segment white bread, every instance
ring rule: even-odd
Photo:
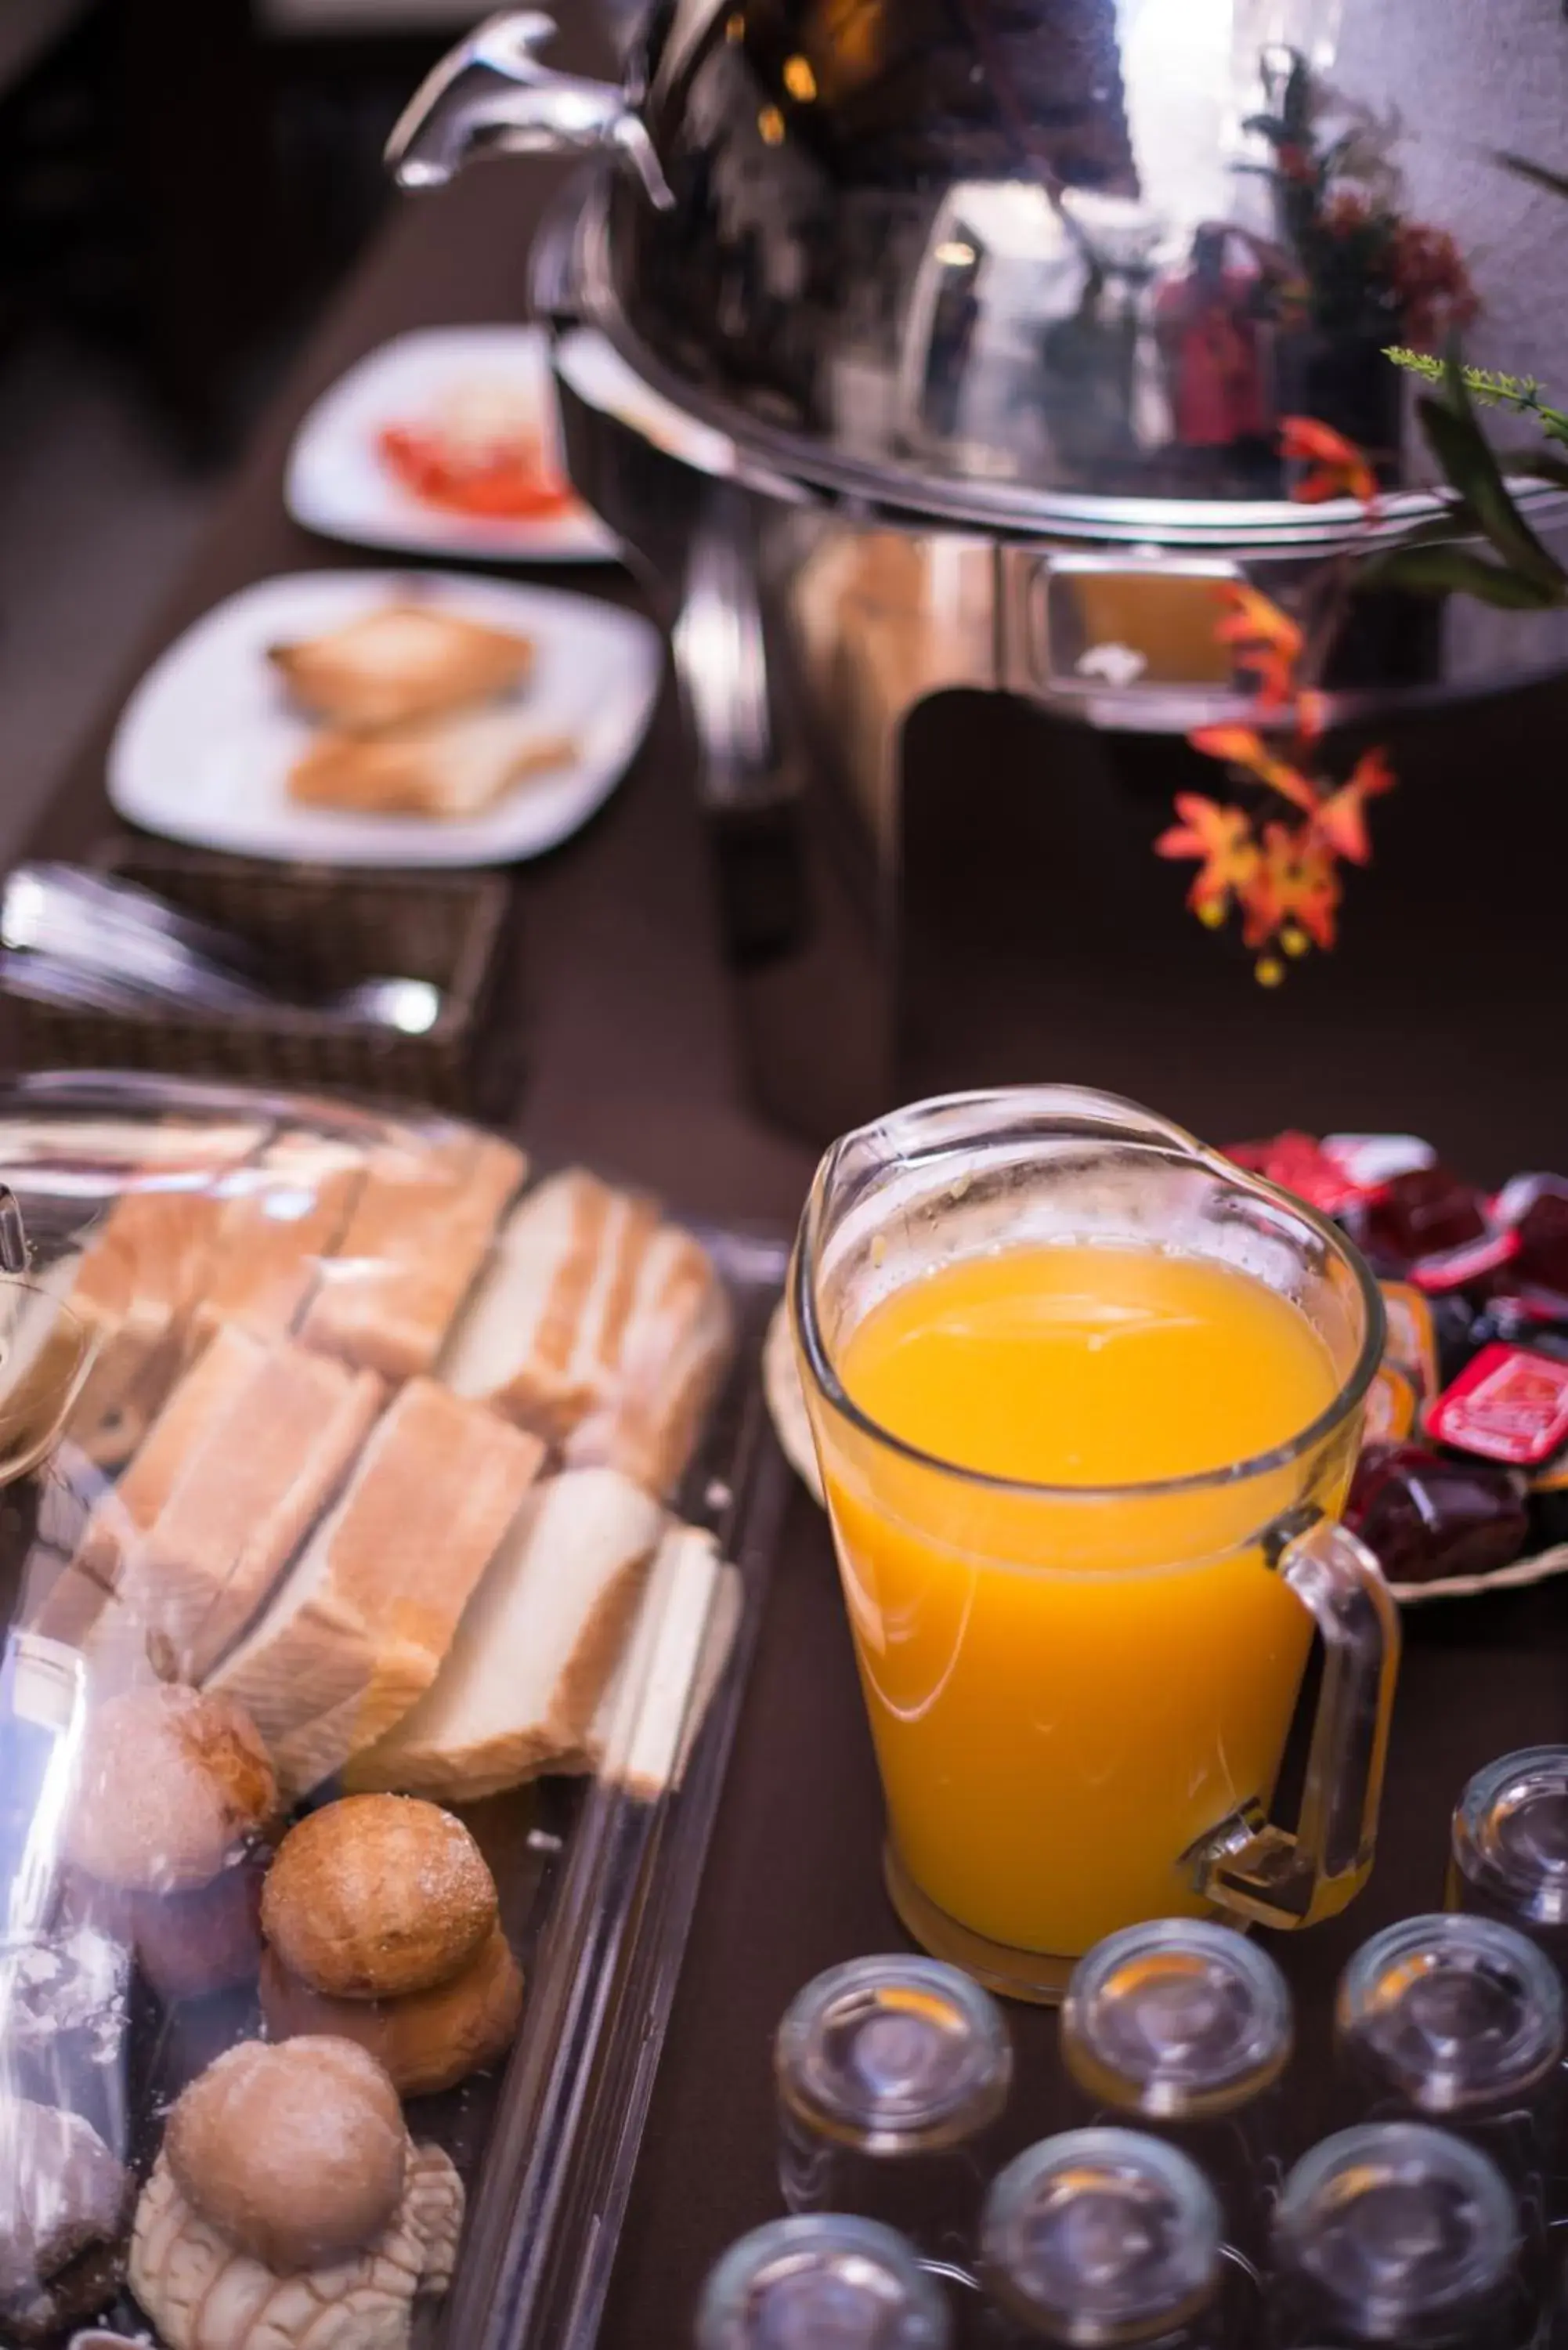
[[[616,1374],[599,1408],[586,1416],[567,1439],[564,1455],[569,1465],[605,1462],[661,1496],[671,1493],[695,1446],[699,1428],[728,1356],[732,1340],[732,1317],[726,1293],[711,1262],[695,1239],[677,1226],[661,1225],[642,1258],[620,1344]]]
[[[117,1519],[113,1499],[95,1513],[95,1537],[118,1544],[112,1601],[102,1612],[86,1647],[97,1687],[118,1686],[145,1671],[150,1659],[185,1679],[200,1679],[244,1628],[346,1476],[370,1430],[385,1395],[381,1382],[285,1341],[270,1347],[234,1326],[221,1331],[190,1376],[213,1399],[198,1433],[171,1460],[161,1423],[120,1487],[144,1508],[154,1480],[136,1473],[153,1455],[158,1506],[139,1528]],[[178,1390],[163,1418],[186,1424]]]
[[[500,1232],[493,1255],[447,1347],[438,1373],[454,1392],[481,1400],[556,1443],[611,1392],[641,1263],[658,1228],[656,1211],[646,1200],[616,1191],[580,1169],[548,1179],[519,1204]]]
[[[91,1512],[73,1560],[44,1600],[35,1627],[50,1637],[75,1643],[85,1638],[115,1590],[127,1559],[170,1499],[187,1460],[195,1457],[251,1378],[265,1349],[241,1331],[234,1331],[195,1365],[177,1385],[130,1467]]]
[[[530,712],[503,707],[420,722],[373,735],[331,733],[318,735],[289,770],[287,795],[297,805],[376,814],[417,816],[452,820],[479,816],[527,777],[571,765],[578,756],[577,743],[570,735],[543,728]]]
[[[405,1386],[375,1430],[341,1501],[313,1538],[266,1612],[207,1682],[243,1702],[258,1726],[284,1784],[297,1791],[312,1787],[400,1721],[434,1680],[467,1600],[514,1520],[544,1456],[539,1442],[421,1378]]]
[[[355,1757],[345,1776],[356,1789],[392,1788],[444,1800],[473,1800],[503,1790],[581,1752],[622,1648],[664,1520],[659,1507],[644,1492],[609,1470],[591,1469],[556,1477],[538,1488],[469,1604],[443,1667],[424,1698],[379,1745]]]
[[[130,1191],[119,1196],[84,1255],[70,1298],[71,1309],[97,1336],[94,1363],[72,1414],[69,1432],[91,1460],[111,1467],[129,1458],[160,1409],[180,1369],[185,1330],[198,1295],[218,1226],[220,1201],[212,1191],[171,1188]]]
[[[499,1139],[465,1133],[419,1152],[390,1146],[372,1155],[334,1259],[326,1264],[298,1332],[304,1344],[399,1380],[429,1372],[477,1272],[501,1215],[527,1174],[524,1154]]]
[[[645,1802],[677,1783],[731,1652],[741,1618],[742,1589],[739,1570],[721,1558],[711,1533],[677,1524],[669,1529],[656,1555],[620,1667],[605,1693],[585,1742],[581,1767],[611,1776]]]
[[[345,729],[371,730],[394,726],[492,698],[520,684],[532,666],[533,648],[530,639],[431,604],[403,602],[379,607],[312,639],[270,649],[268,658],[298,702],[313,715]]]
[[[206,1281],[190,1318],[187,1353],[197,1353],[218,1327],[235,1324],[264,1338],[286,1335],[294,1328],[318,1281],[322,1260],[331,1257],[349,1221],[363,1178],[364,1159],[352,1147],[334,1139],[293,1130],[279,1136],[255,1163],[223,1180]]]

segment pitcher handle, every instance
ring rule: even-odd
[[[1282,1520],[1268,1546],[1273,1566],[1313,1617],[1324,1644],[1324,1667],[1298,1824],[1293,1832],[1270,1820],[1258,1802],[1233,1814],[1190,1853],[1199,1890],[1217,1905],[1271,1929],[1293,1929],[1334,1916],[1362,1888],[1372,1865],[1401,1642],[1397,1607],[1376,1556],[1348,1531],[1314,1510]]]

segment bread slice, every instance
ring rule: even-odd
[[[728,1357],[733,1334],[727,1294],[709,1256],[692,1236],[675,1225],[660,1226],[642,1257],[620,1341],[616,1371],[598,1407],[581,1420],[566,1440],[564,1457],[571,1466],[597,1461],[612,1466],[660,1496],[670,1495],[695,1447],[700,1427]]]
[[[344,730],[365,731],[391,727],[493,698],[521,684],[532,665],[533,642],[514,632],[466,618],[436,604],[408,601],[383,606],[309,640],[270,648],[268,658],[297,702],[311,714]]]
[[[435,1678],[465,1605],[513,1521],[544,1457],[539,1442],[423,1378],[404,1387],[378,1426],[340,1502],[315,1535],[263,1617],[207,1680],[247,1707],[270,1750],[283,1783],[306,1790],[340,1767],[350,1752],[381,1736],[412,1707]]]
[[[730,1657],[742,1616],[743,1588],[738,1569],[722,1558],[712,1533],[679,1523],[669,1528],[655,1556],[623,1659],[589,1727],[579,1767],[612,1777],[642,1801],[651,1801],[679,1781]]]
[[[288,772],[287,795],[296,805],[375,814],[409,815],[452,820],[482,815],[528,776],[572,765],[579,754],[573,736],[543,729],[526,710],[501,708],[420,722],[372,735],[332,732],[318,735]]]
[[[613,1191],[581,1169],[552,1177],[524,1200],[503,1228],[490,1263],[448,1345],[438,1373],[455,1392],[482,1401],[556,1443],[611,1392],[642,1261],[658,1228],[655,1208],[644,1199]]]
[[[217,1232],[221,1202],[212,1191],[172,1188],[129,1191],[119,1197],[84,1255],[68,1304],[97,1338],[93,1365],[72,1414],[69,1432],[91,1460],[113,1467],[130,1458],[165,1399],[181,1368],[185,1336]]]
[[[430,1371],[489,1245],[500,1217],[527,1175],[524,1154],[500,1139],[465,1132],[425,1150],[389,1146],[372,1155],[334,1259],[326,1264],[299,1330],[303,1343],[400,1380]]]
[[[236,1326],[222,1335],[176,1386],[140,1451],[112,1491],[100,1502],[88,1521],[79,1550],[78,1566],[95,1579],[107,1596],[117,1586],[122,1568],[170,1501],[188,1464],[199,1458],[217,1430],[232,1422],[232,1414],[265,1357],[264,1344]]]
[[[117,1686],[155,1669],[198,1680],[244,1630],[337,1489],[369,1434],[385,1395],[381,1381],[286,1342],[268,1347],[234,1327],[221,1332],[188,1378],[217,1396],[193,1440],[173,1460],[163,1438],[165,1420],[183,1420],[179,1390],[123,1485],[130,1484],[147,1454],[155,1454],[159,1505],[141,1530],[121,1535],[110,1600],[85,1644],[97,1687]],[[149,1481],[145,1476],[133,1487],[132,1501],[145,1508]],[[112,1501],[98,1519],[111,1523]]]
[[[469,1604],[442,1669],[420,1703],[379,1744],[354,1757],[345,1775],[353,1788],[400,1790],[444,1800],[468,1801],[499,1792],[583,1750],[602,1694],[619,1656],[664,1520],[661,1510],[645,1492],[610,1470],[591,1469],[556,1477],[538,1488]]]
[[[332,1255],[349,1221],[364,1175],[365,1159],[351,1145],[297,1130],[281,1134],[254,1163],[225,1180],[213,1238],[206,1283],[188,1321],[187,1353],[195,1353],[223,1326],[237,1326],[264,1338],[292,1332],[317,1283],[323,1260]]]

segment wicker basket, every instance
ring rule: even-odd
[[[428,980],[443,990],[443,1011],[422,1036],[350,1026],[286,1006],[254,1018],[179,1011],[111,1014],[14,1000],[23,1065],[31,1067],[115,1067],[350,1091],[363,1096],[416,1101],[492,1118],[505,1115],[521,1074],[514,1056],[489,1053],[484,1030],[515,945],[509,882],[496,874],[360,871],[272,866],[120,838],[99,848],[89,860],[97,869],[140,884],[189,911],[229,926],[284,958],[307,993],[391,973]]]

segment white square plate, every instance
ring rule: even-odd
[[[647,619],[607,602],[555,590],[452,575],[369,570],[286,575],[256,583],[209,611],[155,662],[130,698],[108,755],[108,790],[117,812],[148,830],[212,849],[266,858],[350,866],[459,866],[508,863],[539,855],[572,834],[604,803],[636,753],[650,720],[662,672],[662,639]],[[524,704],[544,734],[568,733],[579,747],[575,764],[526,778],[484,815],[457,821],[329,811],[294,805],[286,795],[286,775],[317,729],[294,708],[265,655],[270,645],[313,637],[392,601],[419,599],[530,636],[536,651]]]
[[[420,421],[462,383],[503,380],[522,386],[534,411],[541,442],[559,460],[559,421],[545,334],[534,326],[422,329],[393,339],[349,369],[309,411],[293,443],[286,475],[285,500],[293,518],[313,532],[357,544],[451,557],[532,562],[605,561],[617,559],[619,543],[580,503],[555,516],[511,519],[468,516],[423,501],[401,484],[379,453],[379,435],[389,425]]]

